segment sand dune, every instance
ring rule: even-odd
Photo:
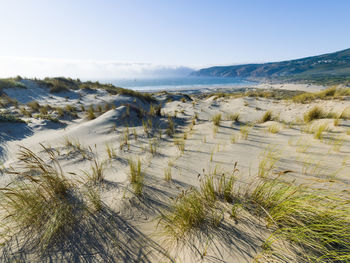
[[[285,258],[275,257],[264,248],[265,242],[275,230],[269,223],[270,216],[265,214],[258,216],[252,210],[241,208],[234,217],[232,211],[238,201],[218,199],[210,210],[211,215],[199,224],[198,229],[182,240],[171,242],[158,220],[174,208],[174,203],[193,189],[200,189],[205,176],[212,175],[234,176],[237,198],[264,178],[278,178],[282,181],[304,186],[318,191],[322,190],[335,192],[338,198],[350,199],[348,174],[350,165],[348,155],[350,151],[349,131],[350,121],[345,118],[336,120],[331,116],[305,123],[303,119],[304,114],[315,106],[321,107],[324,112],[332,112],[338,117],[350,104],[347,96],[341,99],[315,100],[307,104],[295,103],[291,99],[279,100],[272,98],[245,96],[222,96],[203,94],[191,95],[158,93],[153,96],[162,105],[160,117],[153,111],[151,104],[136,97],[118,94],[112,95],[103,90],[83,91],[71,91],[58,95],[53,95],[29,81],[27,90],[6,90],[7,95],[23,103],[35,100],[42,104],[64,107],[68,105],[83,106],[110,104],[114,106],[101,112],[95,111],[96,119],[89,120],[84,112],[79,112],[76,119],[61,119],[60,123],[32,118],[24,118],[28,123],[0,123],[0,157],[2,162],[0,186],[4,187],[10,182],[23,179],[20,174],[12,174],[13,170],[26,171],[27,167],[17,158],[22,145],[42,158],[43,162],[51,165],[55,163],[43,146],[49,149],[59,163],[66,177],[75,182],[74,194],[85,191],[90,185],[98,194],[102,206],[89,215],[76,208],[76,213],[81,216],[63,239],[48,246],[43,253],[38,249],[37,236],[29,235],[30,227],[8,238],[3,236],[4,243],[0,255],[1,262],[63,262],[245,262],[300,261],[298,254],[285,239],[275,241],[273,250],[285,248]],[[130,162],[140,160],[143,177],[141,193],[135,195],[135,184],[130,181]],[[299,85],[277,84],[270,89],[300,90],[311,89],[318,92],[324,88]],[[104,177],[92,184],[88,179],[93,173],[96,163],[100,167]],[[315,134],[321,125],[325,127],[318,139]],[[214,125],[212,117],[221,115],[218,125]],[[262,121],[269,110],[272,117]],[[77,199],[85,200],[84,194],[77,194]],[[269,89],[266,84],[258,88]],[[216,220],[208,225],[206,220]],[[175,126],[172,132],[171,123]]]

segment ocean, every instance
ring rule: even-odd
[[[112,83],[113,85],[134,90],[147,92],[148,91],[160,91],[167,90],[165,91],[188,90],[198,90],[202,88],[217,88],[225,86],[231,86],[239,88],[239,87],[246,86],[256,83],[236,78],[230,78],[208,77],[185,77],[163,78],[155,78],[133,79],[119,79],[104,81],[105,82]]]

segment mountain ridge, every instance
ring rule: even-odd
[[[192,73],[191,75],[198,76],[231,77],[236,77],[253,80],[269,80],[304,81],[302,80],[313,82],[330,80],[350,82],[350,48],[339,51],[315,56],[277,62],[255,63],[226,66],[215,66],[201,69]]]

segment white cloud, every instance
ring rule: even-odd
[[[164,65],[156,65],[148,63],[117,62],[113,61],[70,60],[66,59],[33,58],[11,57],[0,57],[0,77],[11,77],[19,75],[26,77],[37,77],[41,78],[46,77],[61,76],[86,79],[97,79],[130,78],[163,77],[186,76],[193,70],[185,66]]]

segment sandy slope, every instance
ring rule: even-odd
[[[169,257],[176,262],[251,262],[261,250],[261,246],[269,233],[261,222],[247,214],[242,213],[237,223],[230,218],[227,211],[224,215],[223,228],[213,235],[212,239],[202,240],[199,236],[190,247],[178,248],[165,246],[156,227],[158,214],[167,209],[179,193],[185,189],[199,186],[198,175],[215,170],[232,173],[235,162],[238,162],[238,186],[252,183],[258,172],[258,165],[267,146],[279,155],[273,173],[290,170],[285,179],[316,188],[331,189],[349,197],[350,141],[347,132],[350,122],[341,120],[339,126],[335,127],[331,119],[321,120],[328,124],[329,130],[326,134],[326,138],[342,137],[343,143],[340,149],[334,149],[330,142],[314,139],[313,135],[301,132],[302,125],[298,121],[306,111],[314,105],[320,105],[328,111],[340,112],[350,105],[350,100],[336,101],[317,101],[311,104],[296,104],[289,102],[255,98],[225,98],[215,99],[211,97],[200,100],[182,102],[179,98],[165,104],[162,110],[164,115],[178,115],[175,120],[178,134],[186,133],[185,148],[183,154],[165,133],[167,117],[155,118],[152,125],[162,127],[161,139],[156,131],[154,137],[159,139],[148,138],[139,118],[134,111],[125,119],[126,107],[121,105],[126,102],[134,103],[134,98],[116,95],[112,96],[102,91],[91,94],[79,94],[75,92],[58,96],[49,95],[35,86],[24,93],[15,91],[8,93],[23,102],[35,99],[42,103],[61,106],[66,103],[79,103],[86,105],[108,102],[114,103],[117,107],[90,121],[82,119],[66,122],[64,127],[34,121],[28,125],[20,124],[1,124],[0,130],[4,134],[1,138],[2,157],[5,167],[17,167],[16,153],[19,145],[24,146],[39,154],[43,151],[39,143],[56,150],[60,162],[65,172],[73,172],[72,178],[84,178],[84,171],[90,171],[90,161],[82,153],[89,154],[88,146],[99,160],[105,162],[105,182],[101,187],[103,201],[108,209],[93,222],[95,227],[94,235],[83,234],[71,247],[52,252],[49,256],[39,259],[36,254],[26,250],[16,254],[16,246],[6,246],[1,250],[0,261],[9,262],[14,259],[29,261],[60,261],[119,262],[123,261],[148,262],[169,262]],[[128,181],[129,169],[128,158],[140,158],[145,176],[144,198],[137,198],[131,193]],[[271,121],[264,123],[256,122],[267,110],[271,110],[275,116],[279,116],[279,122]],[[216,113],[222,113],[223,119],[216,133],[211,119]],[[125,122],[128,122],[130,148],[125,146],[121,149],[120,144],[127,129]],[[171,162],[172,182],[164,182],[164,169]],[[3,171],[0,182],[2,187],[12,180],[13,176]],[[240,113],[240,123],[228,120],[226,116],[234,113]],[[118,240],[108,232],[113,225],[117,225],[119,236]],[[275,123],[281,130],[275,134],[269,133],[266,129]],[[112,147],[116,153],[115,157],[109,159],[105,145]],[[240,131],[245,126],[249,132],[247,139],[242,138]],[[67,147],[66,143],[67,139],[81,147]],[[149,149],[151,144],[156,147],[158,153],[152,154]],[[191,130],[192,120],[197,113],[198,119]],[[287,86],[291,89],[301,89],[306,88],[301,86]],[[138,106],[149,107],[144,102],[137,102]],[[138,136],[136,140],[133,135],[134,128]],[[164,95],[159,95],[159,99],[165,99]],[[206,249],[206,256],[200,257]],[[304,145],[305,151],[300,150]]]

